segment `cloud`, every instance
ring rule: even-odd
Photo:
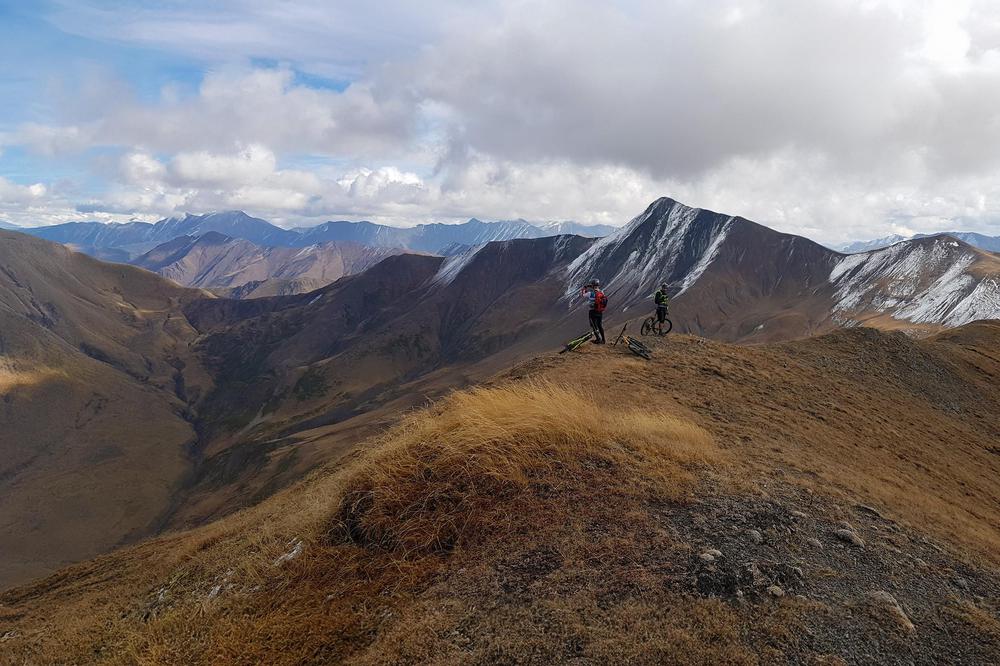
[[[29,185],[21,185],[0,177],[0,205],[5,204],[11,204],[32,203],[40,200],[45,196],[47,189],[45,185],[41,183],[37,183]]]
[[[915,153],[922,156],[931,176],[998,167],[1000,153],[1000,42],[971,54],[961,12],[950,11],[951,22],[934,21],[941,3],[909,3],[894,11],[889,3],[779,0],[735,3],[646,2],[623,4],[553,0],[527,15],[516,6],[496,25],[467,30],[427,49],[420,58],[396,71],[400,79],[449,111],[451,140],[499,158],[521,161],[564,159],[580,164],[620,164],[661,177],[693,179],[735,158],[766,158],[786,149],[824,153],[844,171],[891,169]]]
[[[225,0],[221,3],[171,2],[123,11],[119,3],[59,3],[49,20],[75,34],[160,49],[206,62],[207,74],[192,94],[169,88],[153,100],[123,93],[113,83],[85,82],[114,103],[67,105],[60,122],[34,122],[5,133],[4,144],[22,146],[53,158],[93,150],[121,152],[113,181],[83,204],[91,210],[150,213],[246,206],[259,215],[295,222],[354,216],[401,224],[479,216],[622,223],[661,194],[832,242],[907,227],[927,230],[954,223],[1000,234],[1000,11],[990,0],[815,0],[626,1],[558,0],[475,4],[440,2],[342,6],[305,0],[280,6],[252,0]],[[344,86],[310,80],[303,72],[350,79]],[[269,66],[246,64],[262,57],[279,63]]]
[[[97,146],[129,148],[168,153],[203,150],[218,151],[253,144],[267,145],[269,149],[291,153],[398,155],[412,138],[413,110],[402,97],[384,98],[370,84],[356,83],[341,91],[318,89],[296,83],[294,73],[288,68],[259,68],[231,67],[207,73],[195,96],[178,99],[171,89],[153,103],[144,103],[128,95],[110,100],[95,119],[81,118],[79,123],[59,126],[30,123],[20,126],[6,142],[21,145],[46,155]]]
[[[275,172],[276,160],[274,153],[262,146],[254,144],[234,155],[224,156],[215,155],[205,151],[182,153],[175,156],[171,161],[170,172],[176,182],[202,187],[228,187],[239,186],[246,183],[257,183]]]

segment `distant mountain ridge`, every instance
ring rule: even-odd
[[[918,234],[908,237],[895,234],[872,240],[852,242],[835,248],[842,252],[851,254],[885,248],[899,242],[907,240],[913,240],[935,236],[947,236],[955,238],[975,247],[991,252],[1000,252],[1000,236],[989,236],[973,232],[957,232],[949,231],[935,234]]]
[[[184,286],[208,289],[238,298],[294,294],[319,288],[345,276],[361,272],[385,258],[403,252],[398,248],[374,247],[348,241],[329,241],[298,248],[261,246],[244,239],[236,239],[212,230],[198,237],[181,236],[160,245],[129,263],[153,271]]]
[[[100,258],[124,261],[145,253],[160,244],[182,236],[196,237],[209,232],[218,232],[230,237],[247,240],[258,245],[276,247],[302,247],[329,241],[349,241],[376,247],[392,247],[444,255],[452,246],[472,246],[492,241],[519,238],[537,238],[570,233],[590,237],[598,237],[612,232],[615,228],[608,225],[589,226],[571,222],[558,222],[538,226],[521,219],[508,221],[486,222],[473,218],[462,224],[424,224],[409,228],[401,228],[367,222],[331,221],[316,226],[291,230],[281,228],[265,220],[253,217],[240,210],[167,218],[154,223],[138,222],[121,223],[77,222],[18,230],[44,239],[69,245],[75,249]]]
[[[568,234],[594,238],[612,233],[616,228],[609,225],[584,225],[572,222],[559,222],[542,225],[535,225],[522,219],[492,222],[486,222],[473,218],[462,224],[430,223],[408,228],[393,227],[366,222],[327,222],[315,227],[301,229],[302,237],[298,242],[307,244],[332,240],[353,241],[375,246],[396,247],[438,254],[453,254],[455,247],[481,245],[488,242],[511,240],[521,238],[539,238]]]

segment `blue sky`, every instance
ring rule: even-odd
[[[191,92],[195,91],[204,73],[206,64],[195,59],[156,49],[80,36],[65,32],[54,25],[46,18],[54,8],[46,1],[20,2],[4,0],[0,4],[0,56],[5,64],[0,82],[5,100],[26,100],[28,104],[6,104],[2,110],[2,126],[8,130],[20,122],[53,122],[60,118],[59,105],[65,102],[63,95],[73,93],[74,89],[89,77],[101,75],[118,78],[127,83],[132,93],[147,99],[157,98],[163,85],[177,85]]]
[[[236,208],[288,225],[314,224],[329,219],[370,219],[391,224],[512,218],[622,224],[658,195],[746,217],[826,242],[961,227],[1000,235],[1000,8],[987,0],[725,0],[704,4],[683,0],[517,0],[470,3],[453,0],[363,2],[359,0],[248,0],[129,2],[114,0],[0,1],[0,219],[28,226],[80,219],[121,220]]]

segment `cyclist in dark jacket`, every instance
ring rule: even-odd
[[[667,288],[667,283],[662,283],[658,291],[655,291],[654,300],[656,307],[656,316],[659,323],[663,324],[668,314],[669,300]]]

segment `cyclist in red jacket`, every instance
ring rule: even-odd
[[[605,344],[605,338],[603,326],[603,313],[607,306],[608,299],[600,288],[600,282],[596,279],[592,279],[590,283],[584,287],[583,292],[588,299],[589,305],[589,319],[590,325],[594,333],[593,343],[598,344]]]

